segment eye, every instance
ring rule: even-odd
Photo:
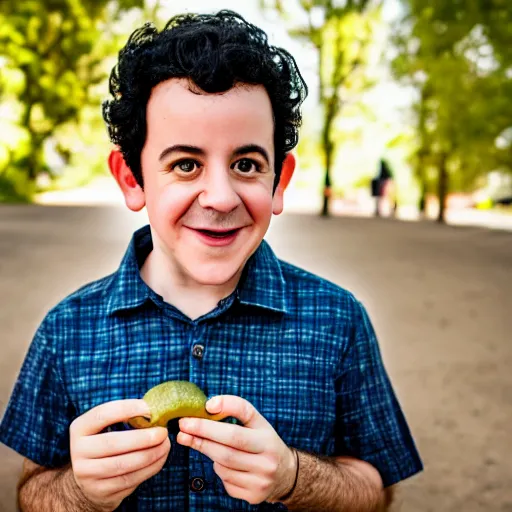
[[[240,172],[245,174],[249,173],[253,171],[259,172],[261,169],[261,165],[254,160],[248,158],[244,158],[234,163],[231,167],[232,169],[236,169]]]
[[[174,170],[178,169],[180,171],[184,173],[190,173],[194,171],[196,166],[199,167],[199,163],[191,159],[184,159],[172,165],[171,169]]]

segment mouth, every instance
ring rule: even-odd
[[[199,229],[195,229],[197,232],[209,237],[217,239],[221,239],[228,238],[233,236],[240,231],[241,227],[229,230],[217,230]]]
[[[242,227],[236,228],[227,230],[211,229],[188,228],[195,232],[201,242],[206,245],[212,247],[225,247],[230,246],[237,240],[240,233],[243,229]]]

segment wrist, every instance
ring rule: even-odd
[[[63,476],[64,484],[67,492],[67,496],[71,497],[71,499],[75,507],[77,512],[112,512],[113,508],[108,508],[100,507],[91,502],[84,493],[76,481],[72,467],[71,466],[64,472]]]
[[[290,453],[291,455],[287,473],[289,476],[287,485],[283,492],[281,489],[276,500],[278,502],[283,502],[289,499],[293,494],[295,490],[297,483],[299,471],[299,455],[298,451],[294,448],[290,448]]]

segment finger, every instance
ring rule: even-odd
[[[152,428],[117,432],[112,432],[79,438],[76,442],[74,448],[74,456],[91,459],[103,458],[153,447],[161,444],[168,436],[168,432],[166,428],[160,427],[150,427]]]
[[[224,487],[226,491],[231,497],[249,502],[251,504],[256,504],[261,502],[261,499],[255,499],[254,492],[255,494],[255,489],[251,488],[242,487],[235,484],[229,481],[229,477],[226,481],[221,475],[221,474],[225,476],[222,472],[217,465],[214,465],[214,469],[217,474],[221,479],[223,483]]]
[[[264,464],[257,455],[237,450],[227,446],[201,438],[191,436],[181,431],[175,439],[178,443],[201,452],[212,460],[225,466],[240,471],[254,471]]]
[[[226,482],[224,485],[226,492],[232,497],[236,499],[246,500],[247,494],[247,489],[242,488],[232,484]]]
[[[270,490],[270,481],[266,481],[262,478],[250,472],[243,472],[232,469],[215,462],[214,465],[214,471],[222,480],[225,483],[233,485],[241,489],[250,490],[253,492],[259,492],[264,493]]]
[[[183,418],[179,420],[180,430],[194,437],[212,441],[223,444],[244,452],[253,453],[262,453],[267,445],[267,438],[262,431],[258,431],[247,428],[241,426],[197,418]]]
[[[167,454],[163,454],[161,458],[150,465],[146,467],[133,472],[110,478],[97,480],[95,483],[95,488],[98,494],[100,494],[109,496],[120,492],[124,490],[134,488],[136,487],[159,472],[162,468],[167,458]]]
[[[227,416],[231,416],[241,421],[244,426],[250,428],[254,429],[271,427],[270,423],[261,415],[251,403],[241,397],[230,395],[221,395],[211,398],[206,404],[206,408],[209,413],[213,414],[217,414],[221,413]]]
[[[120,400],[104,403],[91,409],[73,421],[71,425],[70,430],[73,436],[85,436],[97,434],[107,427],[116,423],[125,421],[136,416],[145,416],[150,417],[150,412],[148,404],[144,400],[138,399],[130,399],[126,400]]]
[[[170,449],[170,441],[167,437],[160,445],[145,450],[141,450],[112,457],[108,457],[101,459],[93,459],[77,461],[74,466],[74,472],[82,478],[106,479],[131,473],[152,465],[162,457],[168,454]]]

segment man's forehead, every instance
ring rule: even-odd
[[[266,90],[263,85],[250,84],[244,83],[237,83],[231,88],[225,91],[216,93],[210,93],[203,90],[191,80],[186,78],[174,78],[164,81],[155,86],[151,92],[150,103],[153,102],[163,103],[170,106],[180,106],[181,102],[185,101],[189,104],[213,104],[219,102],[226,102],[251,103],[255,101],[262,103],[267,103],[271,107],[270,99]]]
[[[153,90],[147,109],[148,138],[157,144],[170,142],[203,146],[216,143],[223,146],[229,141],[237,145],[255,144],[266,145],[269,152],[273,151],[274,122],[271,102],[266,89],[260,85],[240,84],[222,93],[208,93],[200,90],[187,79],[171,79],[157,85]]]

